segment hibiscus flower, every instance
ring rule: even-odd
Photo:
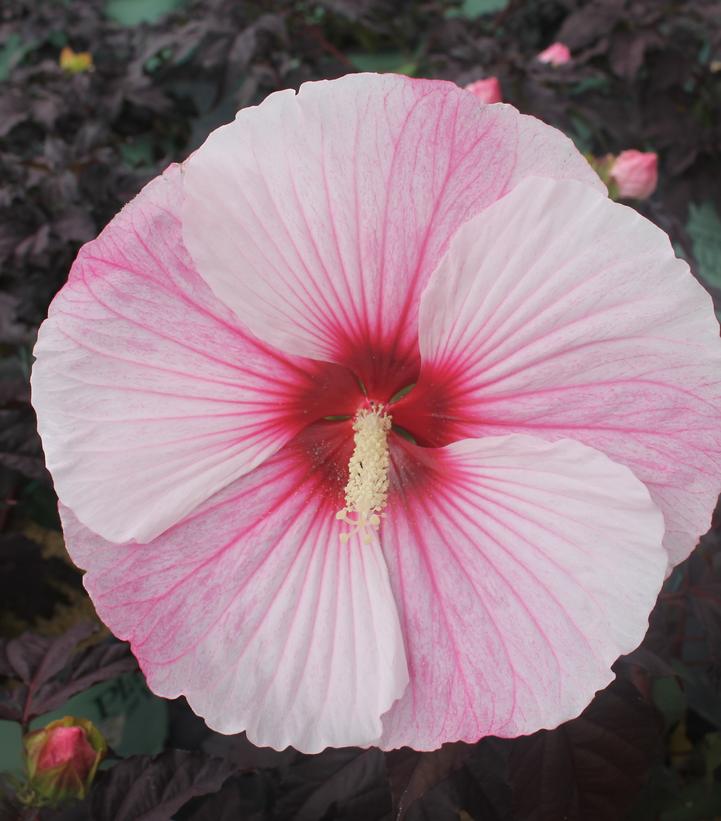
[[[273,94],[217,131],[184,163],[156,178],[80,253],[40,332],[31,384],[47,461],[57,489],[67,545],[100,615],[118,637],[129,640],[152,690],[170,699],[182,694],[217,732],[246,732],[254,743],[316,752],[331,744],[434,749],[447,741],[525,734],[571,719],[613,678],[612,661],[639,644],[667,568],[685,557],[707,526],[719,487],[719,383],[721,348],[709,297],[675,256],[665,234],[634,211],[607,199],[604,186],[565,136],[506,105],[485,105],[453,84],[387,75],[356,75]]]

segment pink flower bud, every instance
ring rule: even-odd
[[[537,58],[540,62],[557,66],[563,65],[567,63],[571,60],[571,54],[569,48],[564,44],[559,42],[555,42],[537,55]]]
[[[25,757],[29,785],[41,801],[57,802],[73,798],[81,799],[85,796],[92,782],[99,764],[107,752],[107,746],[103,737],[89,720],[66,716],[26,735],[24,739]]]
[[[465,89],[473,94],[482,102],[488,104],[502,102],[502,94],[500,84],[495,75],[487,78],[478,80],[465,86]]]
[[[645,199],[653,193],[657,186],[658,172],[658,158],[655,152],[642,152],[635,150],[626,150],[619,154],[611,168],[611,180],[617,187],[619,196],[623,198]]]

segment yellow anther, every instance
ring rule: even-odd
[[[357,413],[353,423],[355,449],[349,462],[349,475],[345,490],[345,507],[336,513],[336,518],[349,525],[349,530],[340,536],[342,542],[346,542],[354,532],[358,531],[364,544],[371,541],[371,530],[377,530],[380,525],[380,515],[386,505],[388,491],[390,459],[388,445],[388,435],[391,428],[391,417],[380,407],[371,405],[370,409],[362,409]]]

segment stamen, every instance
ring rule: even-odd
[[[355,448],[349,463],[349,476],[345,491],[345,507],[336,514],[336,518],[348,524],[349,530],[340,534],[341,542],[347,542],[353,533],[358,531],[364,543],[369,543],[372,537],[371,531],[379,528],[381,514],[386,505],[388,492],[390,459],[387,439],[391,426],[391,418],[381,407],[371,404],[370,409],[359,409],[353,424]]]

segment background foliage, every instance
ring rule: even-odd
[[[24,725],[77,692],[135,668],[127,648],[92,626],[93,610],[62,547],[54,497],[29,403],[28,377],[35,332],[77,252],[147,180],[200,144],[208,132],[275,89],[358,70],[389,71],[449,79],[463,84],[490,74],[500,78],[505,100],[567,131],[583,150],[598,155],[630,148],[659,152],[660,189],[640,210],[670,233],[675,246],[721,306],[721,5],[714,0],[346,0],[251,2],[232,0],[4,0],[0,9],[0,635],[0,717]],[[242,736],[226,737],[209,732],[181,700],[171,703],[167,746],[157,757],[127,756],[102,772],[86,802],[60,810],[43,810],[40,817],[68,819],[214,819],[469,819],[688,821],[721,817],[721,519],[694,555],[667,580],[642,648],[617,663],[618,681],[597,697],[581,717],[553,731],[515,740],[449,745],[434,753],[345,749],[314,756],[254,749]],[[558,39],[571,47],[573,61],[556,69],[533,60],[536,53]],[[58,64],[64,46],[92,55],[92,70],[69,71]],[[22,816],[9,790],[0,817]]]

